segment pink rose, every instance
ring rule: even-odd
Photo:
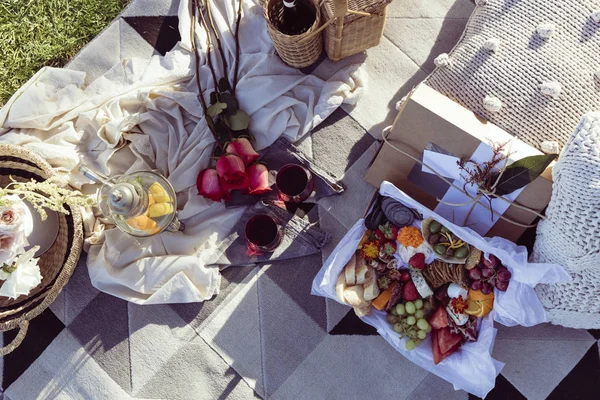
[[[238,138],[227,144],[224,152],[235,155],[239,157],[243,160],[245,166],[247,166],[259,158],[259,154],[253,149],[252,145],[248,139],[244,138]]]
[[[252,164],[247,167],[247,173],[249,180],[249,187],[250,189],[249,194],[254,195],[261,194],[272,190],[269,185],[269,176],[267,167],[263,164]]]
[[[227,154],[220,156],[216,164],[216,171],[221,180],[222,187],[227,191],[238,189],[246,191],[248,190],[248,178],[243,160],[239,156],[232,154]]]
[[[0,218],[4,224],[9,225],[13,223],[15,219],[15,215],[13,211],[11,210],[7,210],[3,212]]]
[[[229,193],[222,188],[219,177],[215,169],[209,168],[200,172],[197,179],[197,184],[198,194],[204,197],[212,200],[218,202],[222,201],[223,199],[227,200],[231,199]]]

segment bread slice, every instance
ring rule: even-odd
[[[344,298],[344,291],[346,288],[346,278],[344,273],[340,273],[337,280],[336,285],[336,295],[337,299],[343,303],[345,303],[346,302]]]
[[[364,291],[363,286],[359,285],[348,287],[344,290],[344,298],[348,304],[353,307],[364,308],[370,306],[370,302],[366,301],[364,298]]]
[[[348,285],[355,285],[356,283],[356,264],[357,258],[356,253],[354,253],[344,268],[344,272],[347,286]]]
[[[371,301],[378,297],[380,293],[380,290],[378,286],[377,280],[377,276],[375,271],[373,268],[369,268],[366,274],[365,279],[365,283],[363,284],[364,290],[364,297],[366,301]]]
[[[357,256],[356,259],[356,266],[355,270],[356,280],[356,284],[357,284],[361,285],[365,283],[366,273],[368,272],[368,268],[366,260],[359,256]]]
[[[363,308],[355,307],[353,308],[356,315],[359,317],[365,316],[369,314],[371,310],[371,306],[370,305],[367,307]]]

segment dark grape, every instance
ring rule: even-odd
[[[507,282],[510,280],[511,276],[511,272],[507,269],[503,267],[498,271],[497,275],[498,279],[498,280],[503,282]]]
[[[452,257],[454,254],[454,249],[453,249],[449,247],[448,247],[445,252],[445,255],[449,257]]]
[[[480,280],[481,278],[481,270],[478,268],[474,268],[469,271],[469,277],[474,280]]]
[[[496,286],[497,281],[498,281],[496,276],[492,276],[488,281],[492,286]]]
[[[495,272],[493,268],[484,268],[483,270],[482,268],[481,274],[484,279],[487,279],[491,277],[495,274]]]
[[[470,286],[471,289],[476,291],[481,290],[482,286],[482,282],[480,280],[476,280],[472,282]]]
[[[489,283],[482,283],[481,292],[486,295],[492,292],[493,288]]]
[[[492,269],[497,267],[498,263],[498,262],[497,258],[493,255],[490,255],[489,258],[482,257],[483,264],[487,267]]]
[[[496,288],[501,291],[506,291],[508,287],[509,283],[510,282],[504,281],[498,281],[496,284]]]

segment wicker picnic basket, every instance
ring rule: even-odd
[[[283,11],[283,0],[265,0],[264,12],[268,30],[278,54],[285,63],[296,68],[301,68],[309,66],[316,62],[322,54],[323,48],[323,41],[320,27],[321,19],[321,12],[318,6],[313,1],[316,11],[316,19],[312,27],[304,33],[299,35],[287,35],[279,31],[273,23],[281,18]]]
[[[68,281],[75,268],[81,253],[83,238],[82,216],[79,209],[70,209],[66,206],[70,214],[66,215],[59,213],[59,229],[57,238],[51,247],[41,255],[38,263],[42,277],[42,282],[27,295],[14,299],[0,297],[0,332],[20,328],[17,336],[11,343],[0,349],[0,356],[10,353],[21,344],[27,332],[30,320],[41,314],[56,298]],[[9,176],[18,181],[28,181],[32,179],[42,181],[56,174],[51,166],[40,156],[22,147],[0,143],[0,185],[4,187],[10,182]]]
[[[333,62],[341,59],[363,51],[379,44],[384,30],[387,6],[392,0],[325,0],[321,6],[324,22],[323,27],[326,27],[325,34],[325,49],[328,56]]]

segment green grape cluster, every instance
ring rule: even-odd
[[[422,299],[418,299],[413,302],[400,303],[391,309],[391,314],[387,314],[387,322],[392,324],[395,332],[401,334],[401,338],[409,337],[405,344],[407,350],[412,350],[417,346],[425,339],[432,329],[428,322],[425,318],[425,314],[432,308],[429,302],[424,303]]]

